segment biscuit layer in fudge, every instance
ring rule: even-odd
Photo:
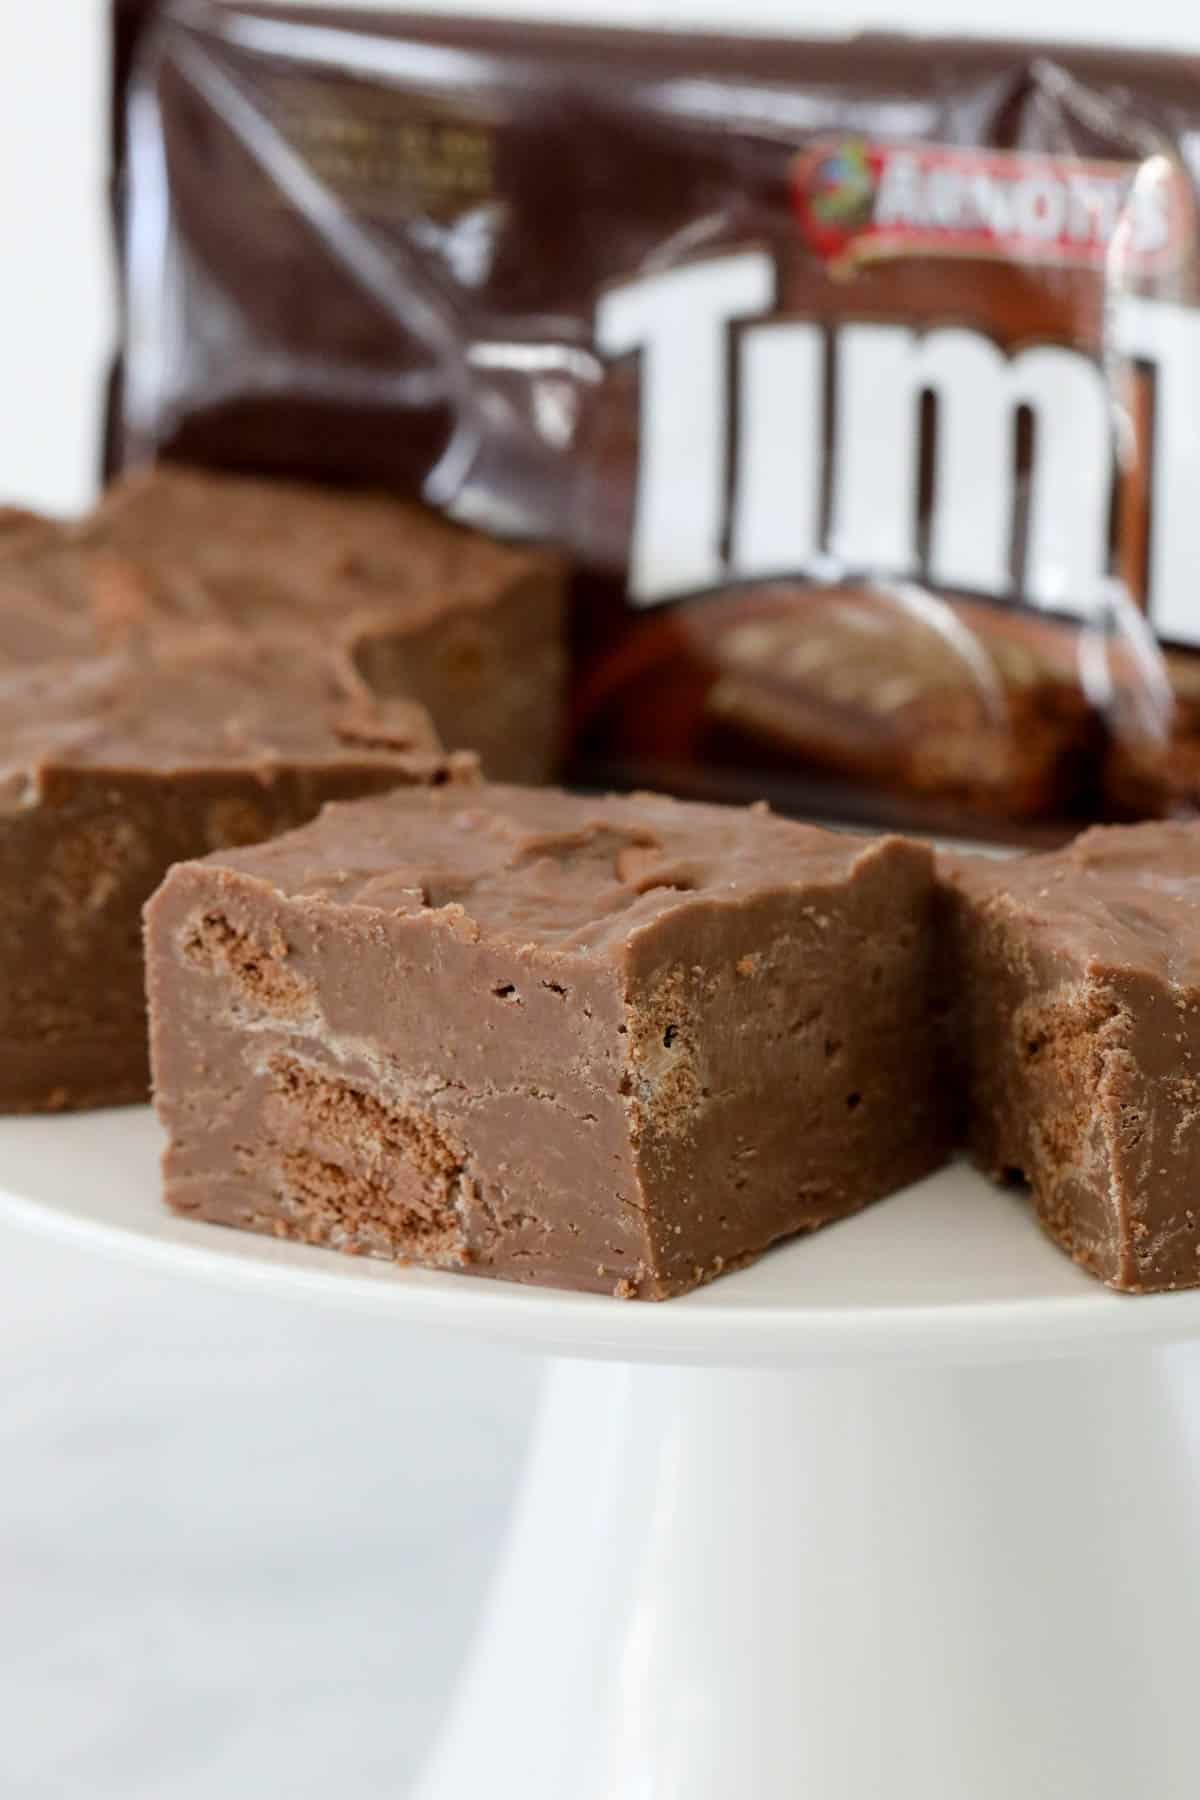
[[[172,862],[297,826],[327,801],[455,775],[462,761],[442,755],[426,713],[411,704],[388,706],[366,695],[356,677],[306,645],[257,646],[206,633],[191,639],[144,654],[49,662],[0,677],[0,878],[5,896],[0,929],[0,1111],[30,1111],[144,1100],[148,1081],[140,917],[142,905]]]
[[[1200,1282],[1200,827],[1166,823],[1089,831],[1064,851],[1002,863],[952,862],[946,867],[947,939],[957,995],[955,1038],[967,1086],[970,1141],[980,1165],[994,1177],[1025,1180],[1046,1230],[1080,1263],[1116,1288],[1144,1292]]]
[[[307,628],[344,647],[373,691],[386,698],[411,696],[426,707],[445,743],[477,749],[487,771],[498,778],[533,781],[548,779],[560,755],[566,668],[563,578],[558,560],[538,550],[506,545],[448,523],[422,508],[386,497],[275,481],[217,475],[166,464],[119,480],[75,536],[76,546],[104,559],[94,569],[93,600],[110,640],[175,622],[217,622],[268,635],[279,628]]]
[[[610,800],[485,785],[475,792],[413,792],[326,810],[314,824],[273,843],[174,868],[146,912],[155,1096],[167,1132],[166,1195],[173,1208],[211,1220],[376,1255],[523,1281],[655,1299],[683,1292],[787,1236],[839,1219],[924,1174],[944,1158],[947,1140],[930,1000],[932,861],[925,849],[894,839],[863,842],[749,810],[693,805],[645,795]]]

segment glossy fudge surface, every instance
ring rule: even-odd
[[[1200,827],[1164,822],[1087,832],[1063,851],[1008,862],[952,861],[945,866],[946,942],[956,974],[955,1032],[974,1154],[987,1173],[1028,1183],[1041,1222],[1065,1250],[1115,1288],[1145,1292],[1200,1282]]]
[[[443,755],[426,713],[409,703],[389,707],[375,701],[342,663],[301,644],[252,645],[203,632],[135,653],[44,662],[0,676],[0,874],[6,898],[0,929],[0,1110],[23,1112],[145,1099],[148,1081],[140,909],[172,862],[293,827],[310,818],[326,800],[376,793],[393,785],[469,775],[472,763]]]
[[[931,995],[933,860],[915,844],[835,835],[754,810],[700,806],[644,795],[607,800],[487,785],[467,793],[445,788],[327,809],[314,824],[269,844],[176,867],[146,911],[155,1095],[169,1138],[166,1197],[175,1208],[217,1221],[377,1255],[519,1280],[651,1299],[677,1294],[759,1253],[777,1239],[838,1219],[929,1171],[948,1146]]]

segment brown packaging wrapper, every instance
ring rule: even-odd
[[[1200,796],[1200,481],[1200,297],[1195,180],[1200,63],[1166,56],[889,38],[803,43],[424,19],[373,10],[125,0],[119,6],[117,211],[126,281],[126,327],[110,435],[110,467],[160,457],[400,489],[494,533],[563,543],[577,568],[573,774],[587,782],[622,781],[732,797],[763,793],[793,809],[970,832],[1062,832],[1080,818],[1190,810]]]

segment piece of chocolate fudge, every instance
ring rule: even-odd
[[[0,931],[0,1111],[52,1110],[145,1099],[148,1079],[140,916],[142,906],[172,862],[300,825],[327,800],[372,793],[400,784],[471,775],[472,758],[445,758],[425,712],[412,703],[377,703],[341,663],[305,644],[256,645],[208,633],[157,646],[150,653],[47,662],[0,677],[0,878],[5,896]]]
[[[56,528],[51,520],[24,507],[0,503],[0,551],[7,550],[11,544],[37,537],[52,536]]]
[[[1052,1237],[1082,1265],[1116,1288],[1144,1292],[1200,1283],[1200,826],[1161,823],[1088,831],[1063,851],[1010,861],[954,859],[944,867],[945,941],[956,993],[952,1039],[962,1065],[973,1154],[989,1175],[1027,1181],[1038,1216]]]
[[[7,518],[0,508],[0,672],[50,659],[91,654],[103,647],[89,598],[92,569],[91,553],[73,547],[61,529],[47,521],[19,514]]]
[[[383,496],[209,473],[164,464],[119,480],[75,536],[79,545],[109,557],[93,592],[103,628],[116,640],[176,622],[214,622],[268,635],[282,626],[310,629],[345,649],[373,691],[385,698],[411,696],[425,706],[445,743],[477,750],[489,775],[535,782],[551,776],[560,755],[566,670],[563,572],[557,559],[541,550],[506,545],[448,523],[427,510]]]
[[[175,867],[146,911],[155,1100],[167,1131],[166,1196],[173,1208],[211,1220],[375,1255],[528,1282],[655,1299],[681,1293],[792,1235],[845,1216],[928,1172],[946,1155],[947,1130],[931,995],[932,861],[925,848],[893,838],[865,842],[749,810],[697,805],[647,795],[593,800],[556,791],[486,786],[470,793],[441,789],[326,809],[315,823],[272,843]]]

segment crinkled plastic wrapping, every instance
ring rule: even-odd
[[[486,530],[566,544],[577,566],[572,774],[589,782],[627,782],[965,832],[1055,834],[1083,819],[1187,811],[1200,799],[1200,292],[1196,216],[1200,65],[1187,59],[894,38],[789,43],[427,20],[374,10],[121,0],[125,47],[142,27],[132,79],[117,73],[124,148],[117,190],[128,306],[110,455],[115,466],[158,456],[401,489]]]

